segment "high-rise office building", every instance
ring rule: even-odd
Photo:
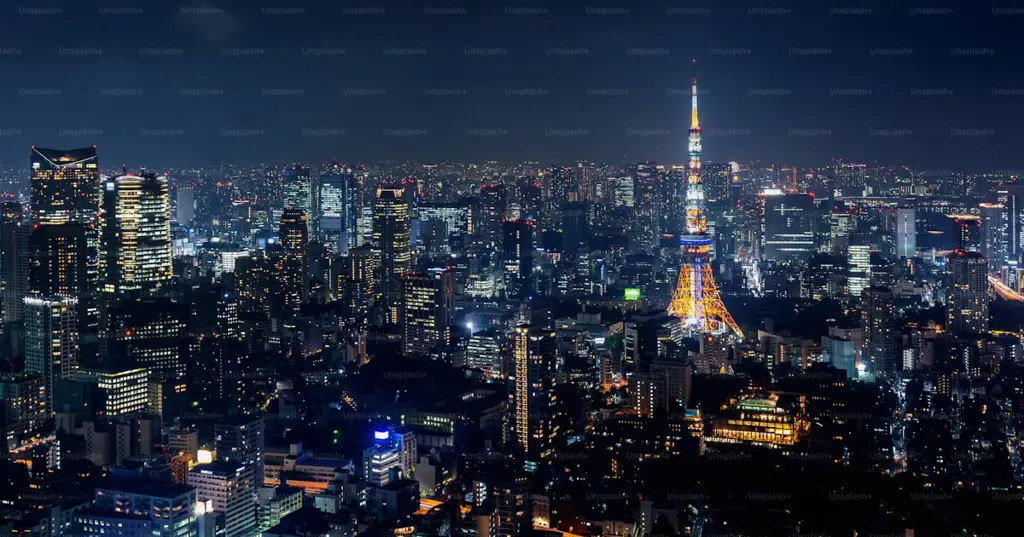
[[[533,290],[533,255],[535,231],[535,226],[531,221],[523,220],[507,221],[502,222],[502,257],[503,261],[506,295],[515,298],[525,298],[531,295]]]
[[[404,189],[399,187],[378,187],[373,212],[373,248],[380,262],[380,274],[378,278],[379,290],[376,294],[387,303],[390,310],[390,317],[393,322],[397,322],[397,310],[401,300],[401,276],[411,270],[411,227],[408,203],[403,199]]]
[[[860,297],[863,290],[870,285],[870,247],[866,245],[850,245],[848,248],[848,291],[850,296],[855,297]]]
[[[218,459],[233,463],[243,464],[252,469],[252,481],[262,487],[264,476],[264,465],[263,460],[265,449],[265,422],[263,416],[253,415],[245,415],[214,425],[214,445]]]
[[[357,202],[358,182],[357,178],[350,168],[339,165],[331,167],[320,180],[320,231],[324,238],[324,243],[328,250],[337,253],[343,253],[356,246],[357,233],[356,224],[358,208]]]
[[[178,187],[176,196],[175,221],[181,226],[186,227],[190,226],[195,214],[195,190],[193,185],[184,185]]]
[[[729,202],[731,199],[732,166],[727,163],[704,163],[702,166],[702,172],[704,179],[704,183],[706,200],[710,203],[718,203]]]
[[[49,415],[47,401],[46,382],[40,373],[21,373],[19,374],[0,374],[0,415],[6,416],[5,423],[0,429],[5,434],[0,440],[0,449],[9,450],[17,448],[23,441],[27,441],[36,433],[40,432]]]
[[[957,251],[947,257],[947,294],[946,299],[947,321],[946,331],[955,334],[987,334],[989,321],[988,276],[988,266],[987,259],[979,253],[970,251]]]
[[[22,322],[24,317],[24,297],[28,295],[29,241],[30,225],[24,221],[21,203],[11,201],[0,204],[0,309],[0,317],[6,334],[8,326]]]
[[[567,258],[575,259],[578,252],[587,252],[589,237],[589,227],[588,220],[589,204],[584,202],[564,203],[561,213],[562,221],[561,225],[562,233],[562,252]]]
[[[880,287],[870,287],[863,290],[861,296],[861,322],[863,337],[862,361],[866,369],[874,374],[890,374],[895,372],[896,362],[896,352],[895,315],[893,295],[889,289]]]
[[[1024,231],[1024,185],[1016,183],[1005,185],[997,191],[997,203],[1003,205],[1004,209],[1005,237],[1004,247],[1007,260],[1020,261],[1023,253],[1022,242]]]
[[[896,231],[895,235],[896,245],[896,252],[897,258],[913,258],[916,254],[916,211],[912,208],[901,208],[896,209]]]
[[[552,398],[556,353],[555,332],[530,325],[522,325],[515,328],[513,349],[514,367],[514,389],[512,395],[512,409],[514,413],[513,431],[516,443],[521,451],[531,458],[541,457],[549,445],[550,406]]]
[[[814,223],[815,219],[814,198],[808,194],[795,194],[769,193],[764,195],[763,222],[764,259],[772,261],[807,261],[814,254]]]
[[[486,378],[491,379],[501,378],[503,374],[502,359],[502,341],[508,340],[506,336],[494,329],[486,329],[472,334],[466,348],[466,367],[481,370]]]
[[[979,252],[982,246],[981,235],[981,220],[979,216],[975,215],[952,215],[953,244],[953,250],[969,252]]]
[[[108,310],[102,332],[104,337],[101,341],[101,354],[111,359],[113,363],[121,363],[129,367],[144,367],[150,371],[154,380],[181,380],[185,378],[187,349],[187,310],[167,297],[140,301],[127,300],[119,302]]]
[[[68,380],[78,368],[78,332],[76,318],[77,301],[73,298],[61,297],[28,297],[24,299],[25,309],[25,351],[26,357],[25,368],[27,372],[40,374],[45,379],[47,394],[47,404],[52,413],[53,389],[55,380]]]
[[[103,227],[101,246],[103,253],[101,265],[106,275],[103,288],[105,293],[121,298],[154,296],[164,288],[172,277],[172,253],[170,205],[167,177],[145,172],[138,175],[125,175],[106,182],[104,190],[102,207]]]
[[[192,486],[139,478],[140,479],[106,480],[95,488],[95,508],[145,518],[153,524],[151,536],[156,537],[198,537],[197,520],[197,498],[196,489]]]
[[[277,269],[278,283],[280,287],[283,307],[285,312],[289,315],[297,315],[309,298],[309,283],[308,232],[307,217],[301,210],[294,208],[287,208],[281,218],[279,232],[280,256]]]
[[[99,258],[99,238],[100,178],[96,146],[70,150],[45,149],[33,146],[30,158],[31,168],[31,222],[33,229],[30,250],[30,293],[45,296],[55,295],[73,297],[78,300],[78,326],[83,335],[94,335],[97,325],[98,307],[93,295],[100,285]]]
[[[657,243],[657,239],[660,233],[659,226],[658,203],[658,191],[659,175],[655,165],[648,163],[642,163],[636,166],[634,176],[634,197],[632,232],[630,238],[630,249],[635,252],[648,253]]]
[[[1007,235],[1007,228],[1005,220],[1005,206],[993,203],[979,203],[981,226],[981,247],[980,252],[988,259],[990,271],[998,271],[1005,261],[1006,255],[1005,243]]]
[[[99,172],[96,146],[71,150],[46,149],[33,146],[31,157],[31,194],[32,224],[42,226],[76,223],[86,225],[95,224],[99,205]]]
[[[408,356],[426,356],[443,350],[450,343],[453,308],[453,283],[451,270],[442,270],[419,274],[408,274],[403,279],[403,323],[404,337],[402,341],[403,353]]]
[[[224,537],[250,537],[256,533],[258,518],[258,507],[254,491],[250,478],[247,474],[249,467],[244,464],[219,460],[196,466],[188,473],[188,484],[195,489],[196,498],[201,502],[212,502],[213,512],[224,515]]]
[[[302,211],[307,217],[307,237],[318,237],[317,228],[314,221],[318,215],[317,207],[318,189],[316,189],[314,179],[308,167],[297,164],[284,168],[282,175],[282,181],[284,209],[296,209]]]
[[[507,203],[505,186],[495,184],[484,184],[481,188],[478,209],[478,215],[473,216],[473,225],[474,233],[485,238],[491,249],[497,249],[500,245],[501,221],[506,217]]]

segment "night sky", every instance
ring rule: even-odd
[[[102,165],[165,166],[295,161],[508,160],[684,161],[692,58],[697,58],[705,159],[818,165],[833,158],[980,171],[1012,170],[1020,165],[1020,121],[1024,114],[1024,3],[958,2],[934,5],[900,1],[835,3],[813,1],[761,3],[726,0],[710,2],[621,1],[581,3],[574,0],[507,3],[501,1],[423,2],[288,2],[234,1],[217,3],[98,1],[33,3],[3,2],[0,18],[0,164],[27,165],[30,145],[64,148],[98,144]]]

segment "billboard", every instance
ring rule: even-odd
[[[640,300],[640,288],[626,288],[624,291],[624,300]]]

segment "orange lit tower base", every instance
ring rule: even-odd
[[[697,84],[695,70],[692,82],[691,111],[691,123],[688,142],[689,157],[686,208],[685,234],[681,237],[682,261],[678,282],[668,309],[668,314],[680,318],[685,328],[691,331],[706,334],[724,333],[728,327],[742,339],[743,335],[735,321],[725,308],[715,283],[710,260],[711,239],[708,235],[700,157],[702,149],[697,107]]]

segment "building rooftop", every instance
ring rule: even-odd
[[[102,483],[96,487],[97,494],[102,490],[160,497],[167,498],[172,498],[195,491],[195,488],[189,485],[183,484],[164,482],[151,479],[140,478],[138,479],[110,479]]]

